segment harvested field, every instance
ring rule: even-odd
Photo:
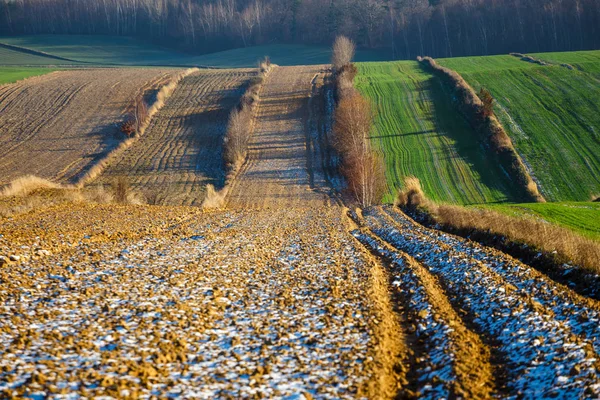
[[[177,70],[155,69],[91,69],[85,70],[55,72],[12,84],[0,86],[0,184],[5,184],[20,176],[30,174],[64,183],[72,183],[120,142],[119,124],[123,121],[127,109],[137,94],[156,87],[165,82]]]
[[[323,179],[315,179],[314,171],[320,163],[313,163],[307,144],[307,134],[309,123],[309,99],[313,90],[313,83],[318,75],[325,73],[323,68],[318,66],[307,66],[303,67],[276,67],[270,74],[263,87],[253,134],[250,142],[247,160],[230,190],[228,197],[228,208],[283,208],[296,205],[309,206],[322,205],[328,201],[328,197],[322,193],[325,183]]]
[[[600,398],[600,302],[581,295],[502,252],[420,225],[390,205],[352,211],[339,205],[343,197],[333,195],[328,183],[336,180],[327,154],[331,92],[321,93],[327,72],[323,67],[275,67],[263,84],[247,160],[226,193],[227,210],[207,212],[197,207],[90,204],[61,194],[61,188],[37,189],[40,201],[28,207],[28,197],[1,197],[0,202],[22,210],[0,218],[0,398],[320,398],[445,399],[466,398]],[[167,203],[200,204],[205,183],[223,184],[221,143],[229,110],[236,102],[251,71],[206,71],[186,76],[140,138],[119,156],[98,180],[105,184],[124,175],[137,191],[162,190]],[[36,79],[42,83],[63,73],[55,73]],[[93,84],[88,83],[70,96],[75,98]],[[169,71],[148,78],[152,82]],[[139,76],[152,70],[134,70]]]
[[[222,144],[230,111],[238,102],[244,90],[245,84],[253,75],[254,70],[202,70],[183,79],[165,105],[153,118],[148,128],[138,141],[112,162],[96,182],[109,185],[118,177],[125,176],[133,189],[142,192],[151,202],[176,205],[200,205],[205,197],[205,185],[211,184],[218,188],[223,186],[225,178],[222,156]]]

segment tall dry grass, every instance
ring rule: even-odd
[[[200,70],[197,68],[190,68],[174,76],[166,85],[162,86],[156,96],[156,100],[147,110],[145,114],[145,118],[139,123],[135,137],[131,137],[124,140],[115,148],[107,154],[104,158],[100,160],[78,179],[75,185],[81,187],[90,182],[100,175],[117,156],[121,154],[135,142],[136,138],[143,135],[148,127],[153,116],[164,106],[165,102],[172,94],[180,81],[191,74]]]
[[[0,217],[7,218],[18,214],[45,209],[49,207],[67,203],[120,204],[132,204],[136,205],[145,204],[144,197],[129,188],[128,182],[122,180],[114,184],[110,190],[106,190],[103,186],[99,186],[91,188],[83,188],[70,185],[63,185],[35,176],[24,176],[14,180],[0,191]]]
[[[544,202],[544,198],[540,193],[536,184],[531,177],[519,155],[516,151],[510,138],[493,112],[489,110],[471,86],[455,71],[439,65],[431,57],[417,57],[420,64],[438,76],[454,93],[459,110],[482,139],[483,143],[490,149],[493,156],[515,183],[520,190],[523,201]]]
[[[529,217],[513,216],[506,215],[495,211],[435,203],[427,198],[421,188],[419,180],[413,176],[405,179],[404,188],[398,192],[395,205],[409,212],[418,211],[424,213],[430,222],[447,231],[467,236],[474,235],[496,241],[498,237],[503,238],[503,242],[510,247],[519,248],[521,244],[525,244],[534,252],[541,252],[552,257],[558,264],[569,263],[593,274],[600,273],[600,243],[582,236],[568,229]]]
[[[45,179],[31,175],[20,177],[12,181],[4,188],[0,192],[0,197],[21,196],[25,196],[36,190],[43,189],[61,189],[63,186]]]

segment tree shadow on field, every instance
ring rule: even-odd
[[[419,90],[429,93],[427,97],[431,99],[431,114],[426,117],[436,126],[434,130],[452,139],[457,153],[478,176],[481,184],[493,190],[499,190],[505,195],[508,201],[518,201],[518,194],[513,190],[514,186],[500,167],[487,152],[473,129],[454,106],[452,95],[449,91],[437,77],[432,77],[420,84]]]

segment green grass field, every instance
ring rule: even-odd
[[[537,203],[515,204],[487,205],[484,207],[510,215],[529,216],[539,218],[551,223],[568,228],[582,235],[593,239],[600,240],[600,203],[596,202],[562,202],[558,203]]]
[[[476,91],[485,86],[496,99],[496,113],[511,137],[517,150],[523,157],[541,187],[542,194],[549,201],[587,201],[593,193],[600,193],[600,84],[586,72],[564,68],[558,65],[542,66],[522,61],[513,56],[500,56],[440,59],[439,63],[460,73]]]
[[[459,204],[469,204],[508,201],[513,200],[508,181],[498,167],[487,161],[486,156],[478,145],[471,128],[452,106],[449,94],[445,92],[439,80],[421,69],[415,61],[359,63],[359,74],[356,79],[356,87],[373,102],[376,114],[375,128],[372,137],[379,151],[383,153],[385,159],[388,191],[385,201],[391,201],[404,176],[414,175],[420,179],[425,192],[431,199]]]
[[[600,80],[600,50],[594,50],[592,51],[560,52],[556,53],[544,53],[530,54],[534,57],[553,64],[568,64],[581,71],[587,72]]]
[[[34,36],[0,37],[0,42],[29,49],[80,62],[94,65],[155,66],[163,65],[170,66],[208,66],[226,68],[255,67],[259,59],[268,55],[274,63],[281,65],[292,65],[325,64],[330,62],[330,49],[326,47],[297,45],[267,45],[236,49],[202,55],[190,55],[164,48],[132,38],[107,36],[63,35],[38,35]],[[357,51],[356,61],[375,61],[384,59],[379,53],[370,51]],[[13,54],[0,58],[0,65],[20,65],[29,64]],[[47,63],[56,63],[56,60],[48,59]]]
[[[48,68],[30,68],[26,67],[16,68],[4,67],[0,67],[0,85],[11,83],[24,79],[35,76],[41,75],[55,71],[54,69]]]

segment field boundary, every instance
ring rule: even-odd
[[[231,129],[231,118],[234,112],[239,114],[244,113],[248,113],[247,140],[249,140],[253,134],[255,129],[257,113],[260,107],[261,95],[265,82],[273,69],[278,67],[277,65],[268,63],[261,64],[255,77],[251,77],[248,81],[248,86],[241,98],[239,103],[230,113],[230,121],[228,121],[228,128],[224,139],[227,139]],[[223,163],[225,164],[226,173],[224,185],[220,190],[216,190],[213,185],[207,185],[207,191],[206,196],[201,205],[201,209],[207,209],[222,208],[226,203],[227,197],[237,178],[244,169],[247,164],[248,156],[247,143],[243,157],[228,165],[225,156],[225,149]],[[253,84],[253,80],[260,79],[260,84]],[[226,148],[225,140],[222,146]]]
[[[513,143],[496,116],[492,110],[490,115],[484,116],[482,112],[483,108],[483,103],[474,90],[458,73],[448,68],[438,65],[432,57],[418,57],[419,65],[441,78],[443,83],[447,85],[455,95],[457,99],[455,102],[459,111],[483,140],[486,148],[490,149],[499,164],[520,188],[525,201],[546,202],[539,191],[537,185],[530,175],[525,164],[515,149]]]
[[[40,51],[34,50],[27,48],[8,44],[0,42],[0,47],[6,48],[6,49],[23,53],[37,56],[41,57],[54,59],[64,61],[72,62],[76,64],[88,64],[88,63],[58,56],[47,53]]]
[[[117,146],[106,154],[106,156],[93,165],[89,170],[76,180],[73,186],[81,188],[92,181],[104,172],[104,171],[116,157],[120,155],[141,137],[149,125],[154,115],[163,107],[165,102],[171,95],[181,80],[193,73],[200,70],[196,68],[190,68],[171,78],[169,82],[160,88],[156,97],[156,101],[149,107],[147,117],[135,137],[125,139]]]

